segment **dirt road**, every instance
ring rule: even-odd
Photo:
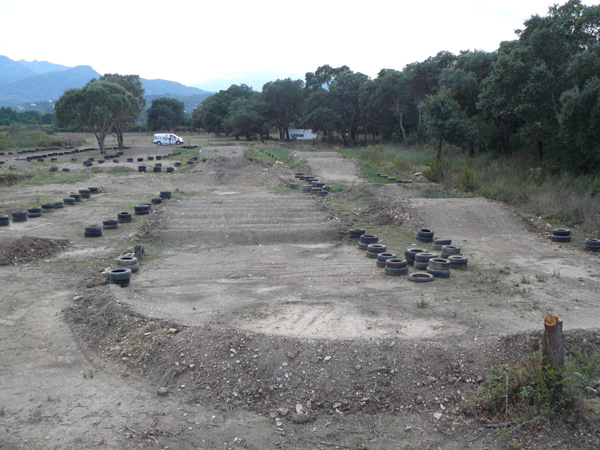
[[[83,184],[100,186],[102,192],[82,205],[0,229],[0,242],[32,236],[69,243],[53,255],[0,267],[2,294],[0,305],[0,443],[7,448],[336,448],[464,448],[471,445],[503,448],[506,441],[492,430],[482,429],[476,415],[464,415],[469,406],[467,392],[475,390],[488,362],[527,353],[529,333],[539,332],[546,309],[563,317],[566,330],[583,330],[575,337],[597,345],[599,258],[572,245],[558,245],[541,236],[505,206],[475,198],[432,199],[420,197],[420,186],[365,184],[357,164],[331,152],[296,152],[296,157],[323,181],[344,187],[324,200],[286,188],[294,173],[278,165],[268,167],[243,158],[243,147],[202,147],[202,161],[186,172],[173,174],[95,172]],[[451,238],[469,258],[469,269],[430,283],[411,283],[404,277],[389,277],[344,234],[351,225],[370,227],[399,257],[407,247],[419,244],[413,232],[419,227],[432,226],[437,236]],[[156,196],[160,190],[172,190],[173,199],[158,206],[153,213],[96,240],[83,237],[82,228]],[[149,252],[128,289],[103,285],[100,271],[135,243],[143,243]],[[2,188],[0,203],[59,196],[74,186],[52,185]],[[557,441],[565,447],[594,448],[599,437],[584,435],[571,442],[568,433]],[[131,156],[150,152],[150,148],[129,149]]]

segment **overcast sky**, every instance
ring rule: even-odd
[[[296,2],[263,0],[172,0],[168,1],[106,0],[95,2],[80,0],[0,0],[0,54],[15,60],[43,60],[68,66],[89,65],[100,73],[136,74],[145,79],[166,79],[215,91],[250,80],[255,74],[267,74],[268,81],[286,77],[299,78],[325,64],[335,66],[347,65],[354,71],[375,77],[381,68],[401,69],[408,63],[424,60],[444,49],[456,53],[462,50],[496,51],[501,41],[515,39],[514,30],[522,27],[524,20],[535,14],[546,15],[550,4],[564,4],[565,0],[410,0],[301,0]],[[218,86],[214,79],[226,79]],[[588,5],[598,4],[593,1],[583,1]]]

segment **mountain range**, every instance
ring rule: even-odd
[[[5,56],[0,56],[0,106],[12,107],[20,111],[31,110],[44,110],[53,109],[53,102],[60,98],[66,89],[82,87],[90,81],[102,76],[91,67],[83,65],[74,67],[69,67],[44,61],[36,61],[28,62],[23,60],[15,61]],[[156,98],[165,97],[172,97],[184,102],[186,112],[191,113],[202,101],[214,93],[194,87],[190,87],[176,82],[158,79],[152,80],[140,78],[148,105]]]

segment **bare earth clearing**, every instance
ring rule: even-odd
[[[424,182],[402,185],[365,183],[358,165],[334,152],[294,152],[299,162],[326,183],[345,187],[322,199],[286,188],[295,171],[278,164],[268,167],[243,157],[244,146],[203,146],[198,163],[182,173],[111,173],[111,167],[99,167],[87,181],[75,184],[17,185],[0,189],[0,210],[46,198],[56,201],[81,187],[98,186],[101,192],[83,203],[0,229],[0,279],[0,448],[171,448],[328,449],[449,448],[506,448],[517,440],[532,447],[599,448],[598,421],[569,417],[539,428],[537,435],[518,435],[519,431],[489,429],[469,397],[484,380],[486,363],[513,361],[530,353],[530,334],[539,334],[547,309],[563,317],[568,343],[599,350],[599,255],[585,252],[576,243],[560,245],[539,234],[505,206],[478,198],[424,198]],[[425,225],[462,248],[470,268],[430,283],[412,283],[405,277],[389,277],[346,236],[349,227],[363,225],[400,257],[408,246],[424,247],[414,239],[414,230]],[[173,198],[157,207],[150,216],[139,216],[96,239],[83,238],[84,225],[101,222],[154,197],[162,190],[172,190]],[[101,271],[136,243],[144,243],[148,254],[128,288],[103,284]],[[173,151],[167,148],[133,147],[124,156],[142,156]],[[79,172],[85,169],[66,158],[59,165]],[[137,163],[121,164],[135,170]]]

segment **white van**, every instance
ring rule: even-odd
[[[184,140],[180,137],[174,134],[168,133],[163,133],[159,134],[154,134],[153,143],[159,145],[165,145],[174,144],[179,145],[184,143]]]

